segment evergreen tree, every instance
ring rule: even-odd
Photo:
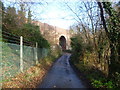
[[[23,24],[25,24],[26,20],[25,14],[26,15],[25,7],[24,3],[21,3],[20,6],[20,10],[18,12],[18,24],[20,28],[21,26],[22,28]]]
[[[30,8],[29,7],[28,16],[28,23],[31,23],[31,18],[32,16]]]

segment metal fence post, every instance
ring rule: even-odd
[[[2,48],[3,44],[2,39],[2,29],[0,27],[0,54],[1,52],[0,57],[0,63],[2,62],[2,53],[3,55]],[[2,64],[0,64],[0,70],[0,75],[2,75]],[[0,90],[2,90],[2,83],[0,83]],[[1,81],[3,81],[3,78],[1,78],[3,76],[0,76],[0,82]],[[2,27],[1,23],[0,26]]]
[[[23,72],[23,37],[21,35],[20,40],[20,71]]]
[[[36,64],[38,64],[38,52],[37,51],[38,47],[38,43],[36,41],[36,49],[35,56]]]

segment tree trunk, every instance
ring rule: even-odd
[[[116,70],[115,65],[115,48],[112,43],[111,45],[110,43],[110,49],[111,53],[110,58],[109,69],[109,73],[108,75],[110,78],[115,71]]]
[[[119,50],[120,51],[119,49],[118,51],[119,47],[119,44],[118,47],[116,43],[119,42],[115,40],[117,39],[111,36],[111,35],[115,33],[109,32],[108,31],[108,30],[105,19],[103,10],[102,3],[101,2],[97,2],[100,9],[100,13],[102,22],[103,22],[103,26],[109,39],[110,45],[111,54],[110,57],[109,70],[109,75],[108,76],[112,77],[112,74],[116,73],[114,72],[119,72],[120,71],[119,68],[118,64],[119,66],[118,61],[119,63],[118,59],[118,55],[120,54]],[[110,9],[111,8],[107,8],[106,6],[106,9],[110,12],[108,13],[111,18],[113,15],[111,17],[111,13],[112,13]],[[111,29],[113,30],[111,31],[115,31],[115,28],[110,28]],[[113,23],[114,27],[117,27],[115,23],[114,24]],[[103,5],[106,5],[104,1]]]

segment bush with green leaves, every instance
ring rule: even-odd
[[[115,81],[111,79],[106,77],[102,72],[98,70],[93,67],[90,66],[86,64],[85,65],[83,61],[79,61],[79,63],[75,64],[75,67],[79,69],[78,70],[82,71],[80,72],[83,73],[88,80],[90,80],[91,84],[94,88],[113,88],[118,87],[120,86],[116,86],[116,82]],[[119,76],[115,78],[119,80],[118,77],[119,79]]]
[[[76,62],[76,63],[81,59],[82,60],[84,49],[84,45],[82,37],[79,35],[77,35],[71,38],[71,44],[73,55],[72,53],[71,59],[74,59],[72,61]]]
[[[0,0],[0,5],[2,5],[2,31],[5,32],[12,34],[9,36],[11,37],[6,39],[8,39],[7,42],[9,42],[12,38],[13,37],[14,39],[13,35],[18,36],[18,37],[23,36],[23,40],[32,43],[32,46],[35,46],[36,41],[38,43],[38,47],[41,48],[50,48],[50,45],[46,39],[44,38],[43,37],[41,34],[39,26],[33,24],[29,21],[30,22],[25,22],[27,21],[27,17],[26,19],[25,14],[26,12],[22,10],[23,9],[17,11],[15,7],[4,7],[4,5]],[[28,14],[29,19],[32,19],[29,16]],[[29,13],[31,17],[30,10],[29,12]],[[23,8],[25,7],[20,7]]]
[[[56,45],[51,46],[51,53],[50,54],[56,58],[60,56],[62,53],[62,49],[59,45],[55,44]]]
[[[22,37],[29,41],[33,43],[35,46],[36,41],[38,43],[38,47],[41,48],[50,48],[50,45],[46,39],[42,37],[41,33],[40,32],[39,26],[33,25],[35,24],[27,23],[28,24],[24,24],[23,27],[19,28],[21,29],[15,30],[11,33],[13,33],[18,36],[24,36]]]

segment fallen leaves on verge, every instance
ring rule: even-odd
[[[38,64],[37,66],[33,66],[27,70],[27,71],[23,73],[19,73],[19,74],[15,76],[17,77],[12,78],[10,81],[6,82],[4,82],[2,88],[36,88],[37,85],[41,83],[39,82],[41,82],[43,77],[51,66],[53,64],[51,63],[52,64],[48,63],[50,64],[45,64],[41,65],[43,64]]]

